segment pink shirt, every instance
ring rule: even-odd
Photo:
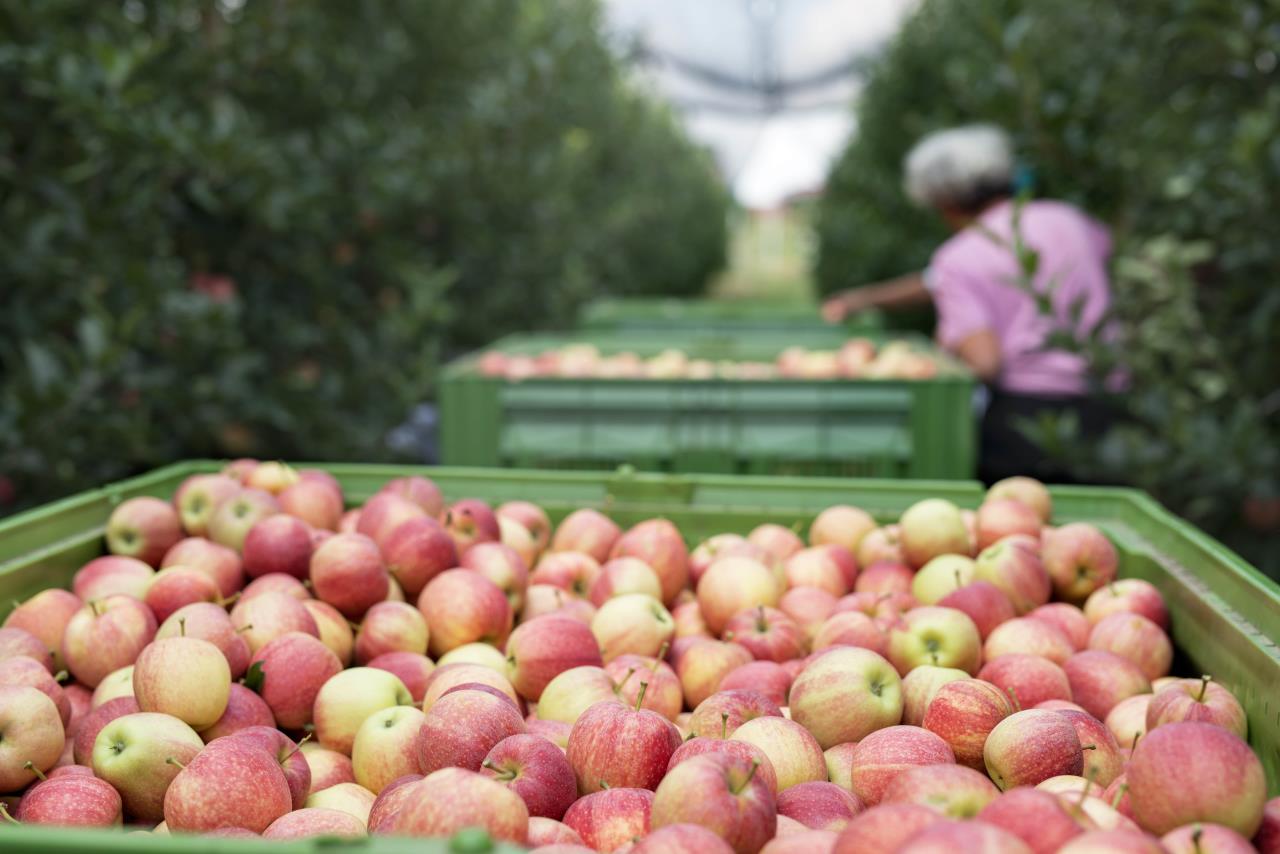
[[[1012,240],[1013,202],[1003,202],[982,213],[977,223],[959,232],[935,251],[925,277],[938,313],[937,338],[943,347],[954,350],[966,337],[985,329],[993,331],[1001,343],[1002,369],[995,386],[1009,392],[1045,395],[1076,395],[1086,391],[1086,365],[1082,357],[1062,350],[1042,349],[1053,329],[1073,330],[1078,336],[1093,329],[1109,308],[1110,292],[1106,263],[1112,249],[1107,229],[1071,205],[1046,199],[1023,204],[1019,226],[1024,244],[1040,254],[1032,286],[1040,293],[1049,293],[1052,315],[1041,314],[1035,298],[1023,289]],[[1072,306],[1080,303],[1080,323],[1073,329]]]

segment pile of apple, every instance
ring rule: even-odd
[[[463,498],[450,503],[427,477],[397,477],[360,508],[347,511],[339,484],[325,472],[239,460],[220,474],[193,475],[169,502],[141,496],[117,505],[105,528],[108,551],[76,572],[71,590],[48,589],[14,608],[0,631],[0,788],[4,821],[65,826],[132,826],[136,832],[286,839],[377,834],[447,836],[469,827],[543,851],[720,852],[1193,852],[1280,851],[1280,799],[1267,801],[1263,767],[1245,741],[1246,716],[1233,694],[1209,678],[1171,678],[1167,610],[1158,589],[1139,579],[1116,580],[1117,550],[1088,523],[1051,527],[1050,494],[1037,482],[1020,477],[994,485],[976,513],[928,498],[883,527],[862,510],[841,504],[821,512],[803,538],[776,523],[714,536],[690,550],[675,524],[655,517],[624,530],[597,509],[577,509],[555,526],[539,506]]]
[[[646,359],[631,351],[604,356],[593,344],[574,344],[533,355],[508,354],[500,351],[488,351],[479,358],[477,365],[480,374],[514,381],[543,377],[611,379],[682,379],[697,380],[720,379],[746,380],[797,379],[925,379],[937,376],[942,368],[936,356],[920,351],[903,341],[890,342],[877,350],[875,343],[865,338],[847,340],[838,350],[812,350],[797,346],[785,349],[774,362],[696,359],[677,349],[668,349]]]

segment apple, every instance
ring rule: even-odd
[[[442,666],[449,664],[461,663],[483,665],[501,674],[507,674],[507,659],[504,651],[491,645],[479,642],[473,642],[453,649],[439,658],[438,664]]]
[[[761,549],[748,543],[745,537],[735,533],[720,533],[712,536],[695,547],[689,554],[689,564],[690,582],[695,588],[702,575],[711,564],[721,557],[732,555],[741,555],[745,553],[763,562],[767,562],[767,554]]]
[[[142,712],[158,712],[176,717],[197,731],[216,724],[226,710],[231,684],[230,667],[220,649],[210,642],[195,638],[177,637],[157,640],[142,650],[135,663],[132,678],[134,695]]]
[[[944,820],[935,810],[909,802],[877,805],[856,816],[837,838],[832,854],[895,854],[903,844],[929,826]]]
[[[280,492],[276,497],[283,512],[301,520],[313,528],[321,530],[336,530],[344,511],[342,490],[318,479],[304,477]]]
[[[0,684],[0,791],[15,792],[21,789],[57,763],[65,747],[65,736],[61,717],[54,701],[38,689],[29,685],[13,684]]]
[[[599,645],[601,654],[606,662],[625,654],[651,656],[657,654],[664,644],[669,643],[674,634],[674,622],[670,614],[656,598],[643,593],[632,593],[615,597],[604,602],[592,620],[590,629]]]
[[[606,560],[621,534],[619,527],[605,515],[591,508],[581,508],[569,514],[557,527],[551,540],[550,547],[552,552],[581,552],[594,558],[598,563]]]
[[[3,628],[26,631],[36,639],[44,653],[35,660],[44,662],[44,657],[51,654],[50,669],[61,669],[63,665],[60,648],[66,625],[83,604],[72,592],[56,588],[51,588],[40,592],[13,608],[3,622]]]
[[[714,832],[700,825],[688,823],[676,823],[655,829],[628,849],[628,854],[684,854],[684,852],[698,852],[698,854],[733,854],[734,850],[727,842]],[[575,850],[551,850],[545,854],[580,854]],[[593,850],[583,847],[582,852],[588,852]]]
[[[1126,770],[1130,800],[1135,819],[1141,827],[1153,833],[1164,834],[1191,822],[1209,822],[1223,825],[1250,839],[1262,824],[1267,785],[1261,762],[1244,741],[1223,727],[1200,722],[1178,722],[1158,726],[1142,738],[1134,749]]]
[[[290,632],[273,639],[254,655],[253,662],[259,666],[261,674],[261,685],[259,692],[271,711],[278,725],[286,729],[300,729],[311,723],[314,704],[321,687],[330,679],[342,671],[342,663],[324,643],[313,636],[299,632]]]
[[[102,599],[122,593],[142,601],[155,575],[155,570],[145,562],[129,556],[108,555],[89,561],[74,574],[72,582],[72,593],[83,602]]]
[[[293,810],[300,809],[305,805],[312,786],[310,764],[300,750],[299,745],[282,732],[269,726],[256,726],[242,729],[235,733],[231,737],[253,744],[275,757],[289,787]]]
[[[15,628],[0,628],[0,661],[16,657],[25,657],[37,661],[46,671],[53,672],[53,657],[50,651],[37,636],[23,629]]]
[[[1014,713],[1014,709],[1003,690],[993,684],[977,679],[964,679],[946,683],[937,690],[925,713],[922,724],[924,729],[939,736],[953,751],[956,762],[978,770],[984,769],[984,746],[988,737],[998,724]]]
[[[530,576],[530,585],[551,585],[579,597],[587,597],[602,569],[601,564],[589,554],[571,551],[546,553],[539,561]]]
[[[417,740],[425,715],[413,706],[394,706],[373,713],[360,725],[353,742],[351,759],[355,781],[375,794],[380,794],[388,784],[400,777],[418,772]]]
[[[158,566],[165,553],[183,537],[182,523],[175,508],[164,500],[147,496],[138,496],[124,501],[113,510],[108,520],[105,535],[107,548],[114,555],[133,557],[153,567]]]
[[[230,598],[245,585],[241,558],[235,550],[201,537],[189,537],[178,542],[166,553],[161,563],[161,569],[173,566],[182,566],[200,570],[214,580],[221,597]]]
[[[559,674],[576,667],[587,666],[602,666],[603,662],[597,640],[591,629],[575,619],[550,614],[523,623],[513,631],[506,645],[506,674],[510,682],[521,695],[536,702],[548,684]]]
[[[421,507],[428,515],[437,516],[444,508],[444,499],[442,491],[435,482],[425,476],[411,475],[391,479],[381,488],[380,493],[392,493],[409,500]]]
[[[90,774],[70,774],[50,777],[29,788],[22,798],[14,815],[18,822],[25,824],[67,827],[115,827],[122,823],[122,800],[116,790],[107,782]]]
[[[747,648],[757,660],[780,662],[802,657],[805,652],[805,643],[802,628],[781,610],[761,605],[754,610],[740,612],[725,625],[725,637]]]
[[[361,507],[361,513],[356,525],[356,532],[369,538],[381,547],[397,527],[411,520],[431,517],[422,507],[402,495],[392,492],[382,491],[373,496]]]
[[[907,769],[912,767],[951,764],[955,762],[954,754],[946,742],[935,734],[919,727],[895,725],[870,733],[849,750],[849,785],[862,804],[874,806],[882,800],[885,791],[894,778]]]
[[[229,735],[250,727],[275,727],[276,722],[270,708],[263,699],[251,690],[238,683],[231,683],[226,710],[216,723],[198,733],[206,744],[217,738]]]
[[[379,544],[388,572],[401,586],[408,597],[416,597],[429,582],[440,573],[458,565],[458,555],[453,539],[443,527],[433,518],[422,516],[403,521],[383,537]]]
[[[872,530],[863,536],[855,553],[858,565],[865,567],[880,562],[905,563],[901,540],[901,527],[895,523]]]
[[[764,716],[747,721],[733,732],[731,739],[752,745],[763,751],[773,767],[777,777],[777,791],[781,792],[794,785],[805,782],[826,779],[827,775],[825,759],[822,748],[816,738],[803,726],[784,717]]]
[[[502,590],[509,600],[514,613],[522,608],[529,575],[526,563],[513,548],[498,542],[481,542],[474,545],[463,554],[460,563],[462,567],[479,573],[490,580]]]
[[[248,576],[254,578],[271,573],[280,573],[302,579],[308,578],[309,565],[313,550],[311,528],[307,523],[295,517],[281,513],[263,519],[250,528],[244,540],[242,551],[243,568]]]
[[[897,775],[890,781],[881,798],[880,805],[910,803],[926,807],[947,818],[962,819],[974,817],[988,804],[997,798],[1000,792],[987,776],[966,766],[955,764],[910,767]]]
[[[980,638],[984,640],[1001,624],[1014,618],[1016,613],[1007,596],[998,588],[988,582],[979,580],[958,588],[939,599],[937,605],[954,608],[967,614],[974,622],[979,631]]]
[[[974,579],[975,563],[969,556],[958,554],[942,554],[932,558],[917,571],[912,582],[911,593],[920,604],[931,605],[938,603],[945,596],[971,583]]]
[[[245,602],[255,597],[268,593],[281,593],[291,597],[303,603],[312,599],[311,592],[307,584],[301,579],[281,573],[268,573],[250,581],[241,592],[236,602]]]
[[[655,798],[655,793],[647,789],[627,788],[614,788],[590,794],[578,799],[567,811],[563,820],[565,824],[579,834],[586,846],[597,851],[615,851],[637,839],[645,837],[650,831],[650,818]]]
[[[913,504],[902,515],[899,521],[901,532],[902,553],[906,563],[916,568],[922,567],[933,558],[945,554],[969,555],[971,551],[970,537],[958,508],[946,499],[930,498]]]
[[[66,698],[70,707],[70,716],[65,728],[67,739],[72,740],[76,736],[84,720],[92,710],[92,692],[83,686],[73,682],[61,687]]]
[[[1069,814],[1057,797],[1047,792],[1021,787],[1003,793],[978,813],[977,820],[1003,829],[1019,838],[1037,854],[1054,854],[1063,844],[1085,832],[1085,827]]]
[[[633,707],[639,702],[642,708],[648,709],[674,721],[683,709],[683,692],[678,676],[670,666],[659,658],[634,655],[623,655],[610,661],[605,667],[605,671],[614,683],[616,696],[624,703]]]
[[[811,640],[823,622],[835,612],[838,599],[827,592],[814,588],[800,587],[789,590],[780,597],[777,607],[793,619],[804,630],[806,638]],[[695,604],[694,612],[701,620],[701,613]]]
[[[312,773],[312,780],[309,795],[344,783],[355,783],[353,763],[347,755],[332,750],[312,741],[305,741],[300,746],[300,752],[306,759]]]
[[[305,800],[305,807],[334,809],[348,814],[367,826],[372,807],[376,800],[374,793],[354,782],[343,782],[321,789],[314,790]]]
[[[518,707],[499,692],[492,694],[478,688],[461,688],[443,695],[430,706],[420,727],[414,749],[420,773],[428,774],[441,768],[453,766],[478,771],[485,757],[494,746],[508,736],[525,732],[525,723]]]
[[[272,822],[262,833],[262,838],[281,841],[323,837],[327,839],[356,838],[365,836],[367,832],[364,824],[357,818],[347,813],[334,809],[309,807],[289,812]]]
[[[832,649],[808,664],[794,681],[790,694],[790,709],[794,720],[810,731],[823,749],[845,742],[858,741],[872,732],[898,723],[901,719],[903,704],[900,678],[888,660],[871,650],[849,647]]]
[[[0,660],[0,685],[26,685],[41,691],[53,701],[59,713],[60,720],[65,729],[68,725],[71,717],[71,704],[64,690],[57,680],[41,662],[26,656],[16,656]]]
[[[978,674],[978,678],[994,685],[1001,689],[1015,705],[1016,709],[1033,708],[1045,701],[1054,699],[1070,701],[1072,696],[1069,682],[1065,673],[1059,665],[1044,657],[1031,654],[1014,653],[1002,655],[987,661]]]
[[[428,644],[428,627],[425,619],[418,609],[403,602],[381,602],[373,604],[366,613],[356,636],[354,650],[356,663],[362,665],[385,653],[399,651],[425,654]]]
[[[785,705],[793,679],[784,667],[774,661],[754,661],[738,667],[728,673],[722,680],[719,687],[721,691],[726,691],[751,688],[758,691],[780,706]],[[676,683],[678,689],[678,677]]]
[[[1196,822],[1166,833],[1159,841],[1168,854],[1253,854],[1257,849],[1244,837],[1234,830],[1217,824],[1207,824]]]
[[[1020,534],[1038,538],[1042,525],[1042,520],[1035,509],[1015,499],[1009,498],[989,498],[979,508],[976,514],[975,524],[977,547],[983,549],[1009,536]]]
[[[243,478],[244,486],[265,491],[275,495],[299,481],[300,477],[297,471],[287,464],[279,461],[260,462],[247,470]]]
[[[374,540],[360,534],[336,534],[321,544],[312,554],[310,562],[310,578],[316,597],[332,605],[348,619],[359,619],[375,604],[385,599],[390,589],[390,578]]]
[[[384,670],[399,677],[408,690],[414,703],[423,703],[428,681],[436,668],[425,655],[405,652],[390,652],[379,656],[368,662],[367,667]]]
[[[438,656],[462,644],[480,641],[503,645],[511,631],[513,617],[510,604],[500,588],[484,576],[467,569],[451,569],[437,575],[423,588],[417,603],[428,623],[431,655]]]
[[[1151,730],[1168,723],[1191,721],[1215,724],[1223,727],[1244,739],[1247,732],[1247,719],[1244,709],[1232,693],[1206,676],[1198,680],[1192,679],[1178,680],[1156,692],[1147,709],[1145,720],[1145,730]]]
[[[131,696],[111,700],[87,713],[77,730],[73,740],[73,758],[77,764],[91,767],[93,747],[98,733],[110,722],[124,715],[139,712],[136,700]]]
[[[924,664],[961,669],[972,675],[977,672],[981,661],[983,647],[976,625],[968,615],[956,609],[937,606],[920,606],[909,611],[889,630],[888,657],[902,675],[916,666]]]
[[[588,599],[598,608],[608,599],[618,595],[629,593],[643,593],[660,600],[662,596],[662,587],[658,576],[650,566],[640,559],[631,557],[621,557],[606,562],[592,583],[588,592]]]
[[[344,667],[350,665],[354,655],[355,639],[351,625],[337,609],[327,603],[314,599],[306,599],[302,604],[315,623],[319,640],[336,655]]]
[[[556,615],[573,618],[588,626],[596,613],[596,609],[591,603],[572,594],[558,587],[546,584],[532,584],[526,591],[524,606],[520,615],[520,622],[525,622],[540,616]]]
[[[339,522],[337,530],[340,533],[358,533],[359,521],[362,515],[362,508],[352,508],[344,512]]]
[[[763,716],[782,716],[781,708],[765,695],[750,689],[721,690],[707,698],[694,709],[686,729],[691,736],[726,739],[740,726],[748,720]]]
[[[529,815],[524,803],[516,794],[500,783],[476,773],[459,768],[443,768],[418,781],[408,784],[400,800],[401,806],[389,820],[384,832],[397,835],[427,837],[450,836],[465,828],[482,828],[491,838],[523,845],[527,837]]]
[[[188,762],[172,780],[163,799],[163,819],[171,832],[195,833],[212,831],[225,827],[241,827],[259,834],[292,808],[292,796],[288,782],[276,756],[251,739],[229,737],[213,741]]]
[[[514,734],[497,743],[483,760],[481,773],[506,786],[524,801],[531,817],[542,817],[559,820],[578,796],[574,772],[564,752],[548,739],[533,734]]]
[[[763,549],[776,561],[784,563],[793,555],[804,548],[804,542],[792,529],[771,523],[764,523],[755,528],[747,535],[747,541],[753,545]]]
[[[983,656],[987,661],[1011,654],[1028,654],[1042,657],[1056,664],[1062,665],[1075,654],[1071,642],[1060,630],[1048,622],[1028,617],[1018,617],[1001,624],[994,629],[983,644]]]
[[[664,604],[672,603],[678,593],[689,584],[688,551],[680,531],[667,519],[649,519],[639,523],[618,537],[609,553],[611,559],[626,557],[638,558],[652,568],[660,581],[662,593],[660,598]]]
[[[1073,701],[1099,720],[1103,720],[1116,704],[1127,697],[1151,692],[1150,683],[1139,668],[1128,660],[1109,652],[1098,650],[1087,650],[1073,655],[1062,665],[1071,687]]]
[[[986,768],[992,780],[1003,790],[1024,785],[1033,786],[1048,778],[1060,775],[1080,775],[1083,770],[1082,746],[1074,725],[1059,712],[1033,709],[1014,713],[997,724],[987,738],[983,751]]]
[[[651,824],[655,829],[682,824],[694,824],[711,830],[738,852],[757,852],[775,835],[777,821],[777,808],[773,794],[758,773],[758,766],[739,757],[722,753],[713,753],[692,758],[678,765],[663,779],[654,795]],[[841,795],[849,796],[837,788]]]
[[[1055,602],[1040,606],[1029,612],[1026,616],[1052,624],[1066,636],[1074,649],[1078,651],[1086,649],[1092,625],[1083,611],[1075,605]]]
[[[1074,727],[1082,747],[1083,763],[1083,776],[1100,786],[1108,786],[1122,774],[1125,761],[1118,741],[1105,724],[1086,712],[1069,709],[1054,710],[1067,719]]]
[[[588,794],[612,787],[621,787],[653,789],[663,777],[672,754],[681,743],[680,733],[670,721],[655,712],[614,701],[605,701],[590,706],[576,720],[570,733],[566,753],[575,775],[580,793]]]
[[[76,613],[67,624],[61,651],[71,673],[79,682],[89,687],[95,687],[107,674],[133,663],[143,648],[153,640],[157,628],[155,618],[145,604],[128,595],[116,594],[100,600],[91,601]]]
[[[1154,694],[1141,694],[1129,697],[1116,704],[1106,716],[1105,725],[1121,747],[1131,750],[1134,745],[1146,732],[1147,713]]]
[[[1087,832],[1071,840],[1059,849],[1059,854],[1097,854],[1101,852],[1108,854],[1169,854],[1155,839],[1135,830],[1099,830]]]
[[[865,535],[877,527],[874,518],[863,509],[847,505],[835,505],[822,510],[814,520],[809,529],[809,542],[815,546],[830,544],[840,545],[851,551],[856,551],[860,542]]]
[[[1009,499],[1017,501],[1034,510],[1042,523],[1046,524],[1050,521],[1052,513],[1052,501],[1048,490],[1041,482],[1033,478],[1022,476],[1014,476],[996,482],[987,490],[986,500]]]
[[[91,695],[91,707],[97,707],[113,699],[121,697],[134,697],[133,678],[133,664],[112,672],[102,679]]]
[[[718,738],[692,737],[682,743],[673,754],[667,768],[668,773],[676,766],[694,757],[712,753],[723,753],[738,757],[749,763],[758,763],[758,775],[763,778],[771,793],[777,793],[777,776],[772,764],[763,750],[755,745],[733,739],[723,740]]]
[[[550,542],[551,526],[549,518],[544,510],[535,504],[525,501],[509,501],[498,506],[496,510],[500,522],[504,517],[514,521],[522,526],[532,536],[535,543],[537,552],[545,551]]]
[[[367,821],[367,829],[370,834],[382,834],[387,832],[394,822],[396,814],[402,805],[411,785],[423,779],[424,775],[413,773],[404,775],[388,783],[376,797],[370,809]]]
[[[125,811],[136,819],[153,822],[164,819],[163,806],[167,790],[185,765],[204,749],[204,743],[192,728],[180,720],[167,714],[140,712],[119,717],[102,728],[96,737],[92,751],[94,773],[115,787],[122,797]]]
[[[184,606],[200,602],[214,603],[220,599],[220,592],[215,581],[203,571],[193,568],[174,565],[161,570],[155,575],[145,594],[143,601],[150,609],[158,622],[163,622],[173,613]]]
[[[774,574],[763,564],[750,558],[727,557],[716,561],[706,571],[698,583],[697,592],[698,603],[709,630],[714,634],[721,635],[732,617],[743,611],[761,606],[775,606],[782,592]]]
[[[1134,663],[1150,681],[1167,675],[1172,664],[1173,652],[1172,645],[1167,635],[1156,623],[1141,615],[1132,613],[1113,613],[1095,624],[1089,637],[1088,648],[1112,652]]]
[[[403,683],[393,674],[383,670],[367,667],[355,667],[337,673],[324,683],[317,694],[313,708],[314,731],[321,744],[339,752],[350,755],[355,733],[366,718],[375,712],[392,706],[412,704],[412,698]]]
[[[265,491],[253,489],[243,489],[238,493],[229,497],[220,503],[209,520],[205,536],[214,542],[240,552],[248,533],[259,521],[280,512],[280,506],[275,497]]]
[[[254,654],[273,639],[289,632],[301,632],[315,636],[319,634],[317,623],[307,608],[297,599],[284,593],[270,592],[246,599],[240,599],[230,613],[231,623],[249,646],[250,652]]]
[[[194,474],[185,479],[175,492],[173,503],[177,511],[181,525],[190,535],[201,536],[205,534],[209,522],[218,505],[241,491],[242,485],[239,481],[224,474]]]
[[[974,579],[991,583],[1007,596],[1019,615],[1025,615],[1048,602],[1052,592],[1052,581],[1040,558],[1035,552],[1012,541],[1005,540],[984,548],[977,556],[974,566]]]
[[[1072,523],[1052,530],[1045,536],[1041,556],[1046,570],[1051,578],[1055,592],[1061,599],[1072,602],[1084,602],[1092,593],[1115,580],[1118,563],[1118,555],[1114,545],[1098,528],[1087,523]]]
[[[862,569],[854,585],[854,592],[879,593],[910,593],[914,577],[914,571],[904,563],[891,561],[879,561]]]
[[[849,581],[833,553],[824,546],[813,546],[795,553],[786,560],[783,566],[787,588],[804,587],[813,587],[824,590],[835,596],[842,596],[851,591]]]
[[[692,645],[675,661],[675,670],[680,679],[687,705],[694,708],[704,700],[719,689],[721,681],[729,672],[753,660],[750,651],[737,643],[694,638]]]
[[[500,542],[509,547],[520,557],[526,568],[533,566],[541,555],[541,550],[537,542],[527,529],[518,522],[506,516],[497,515],[500,534]]]
[[[1032,849],[1017,836],[997,826],[978,821],[965,822],[945,821],[926,828],[899,849],[904,854],[950,854],[957,851],[988,852],[992,854],[1031,854]]]
[[[237,679],[245,673],[251,656],[247,642],[234,628],[226,611],[219,605],[209,602],[197,602],[182,607],[172,613],[159,627],[155,636],[156,641],[171,638],[184,637],[208,641],[220,650],[228,665],[231,679]]]
[[[1083,613],[1090,623],[1095,625],[1116,612],[1140,614],[1153,622],[1166,632],[1169,626],[1168,612],[1163,597],[1155,586],[1143,579],[1127,578],[1115,580],[1096,590],[1085,600]]]
[[[482,665],[466,664],[451,664],[436,668],[428,677],[422,701],[423,712],[429,711],[434,702],[449,691],[464,686],[484,685],[496,689],[509,698],[516,707],[520,709],[522,701],[508,679],[502,674]]]
[[[497,542],[500,538],[500,530],[495,513],[486,502],[475,498],[463,498],[446,508],[439,517],[443,526],[453,538],[459,555],[464,556],[466,551],[474,544],[482,542]]]
[[[914,668],[902,678],[901,689],[903,700],[903,724],[921,726],[928,707],[937,692],[943,685],[957,680],[970,678],[970,674],[960,669],[921,665]]]
[[[1262,823],[1257,833],[1253,838],[1253,842],[1260,854],[1276,854],[1280,849],[1280,798],[1272,798],[1265,803]]]

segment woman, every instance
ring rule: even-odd
[[[1061,331],[1080,338],[1093,331],[1107,312],[1111,295],[1106,266],[1111,247],[1107,229],[1071,205],[1051,200],[1013,201],[1013,158],[1008,137],[996,127],[977,125],[940,131],[921,140],[905,158],[906,189],[912,200],[936,210],[955,234],[934,252],[926,271],[837,294],[823,305],[824,317],[833,322],[870,307],[891,308],[933,302],[938,316],[938,344],[958,356],[990,390],[990,399],[983,419],[980,474],[987,481],[1018,473],[1060,480],[1066,475],[1045,461],[1043,453],[1021,432],[1020,423],[1048,414],[1075,414],[1083,437],[1096,437],[1106,428],[1106,407],[1090,397],[1084,357],[1049,345],[1050,335]]]

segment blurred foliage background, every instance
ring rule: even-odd
[[[517,328],[566,325],[584,297],[603,293],[695,293],[724,261],[726,195],[709,156],[686,138],[666,108],[638,91],[601,35],[600,9],[593,0],[325,3],[182,0],[0,0],[0,473],[0,513],[182,457],[258,455],[328,460],[387,458],[386,432],[431,393],[441,359]]]
[[[856,109],[858,131],[830,178],[819,216],[818,289],[825,293],[922,268],[945,233],[939,219],[910,205],[901,188],[901,161],[913,142],[929,131],[963,122],[993,121],[1012,132],[1038,195],[1070,199],[1113,226],[1117,244],[1114,273],[1115,315],[1125,332],[1119,357],[1131,373],[1130,391],[1117,400],[1128,419],[1103,442],[1088,448],[1074,441],[1071,423],[1028,425],[1050,452],[1064,457],[1084,479],[1127,482],[1148,490],[1192,521],[1214,532],[1280,576],[1280,247],[1275,238],[1274,207],[1280,188],[1280,0],[1156,0],[1130,5],[1091,0],[924,0],[890,47],[869,66],[868,84]],[[1101,367],[1108,354],[1095,348]]]

